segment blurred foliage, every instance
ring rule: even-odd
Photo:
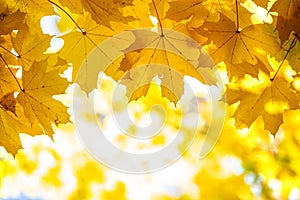
[[[300,169],[299,138],[300,111],[292,111],[284,115],[284,123],[275,137],[264,129],[264,124],[262,118],[257,119],[249,129],[237,130],[234,124],[234,119],[229,116],[235,111],[236,105],[227,106],[227,114],[222,133],[212,152],[205,159],[198,160],[199,148],[205,136],[200,132],[191,147],[178,162],[167,168],[153,174],[137,175],[121,174],[103,166],[95,160],[84,150],[76,136],[73,124],[61,125],[55,129],[54,142],[47,136],[29,136],[22,133],[21,138],[24,149],[20,150],[15,159],[2,148],[1,152],[0,171],[1,182],[0,197],[5,198],[17,197],[23,194],[32,198],[53,199],[153,199],[161,200],[178,199],[186,200],[205,199],[299,199]],[[165,103],[165,99],[161,97],[159,87],[154,85],[149,89],[157,95],[150,95],[135,102],[131,102],[132,106],[144,107],[145,113],[152,101]],[[166,144],[165,140],[153,138],[153,146]],[[103,93],[109,93],[109,87],[105,89],[106,84],[112,84],[112,81],[105,81]],[[175,121],[167,121],[168,126],[173,126]],[[166,108],[167,112],[173,112],[174,107]],[[136,115],[135,119],[138,120],[142,116]]]

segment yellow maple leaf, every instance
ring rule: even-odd
[[[188,19],[192,27],[198,27],[203,24],[204,21],[216,22],[220,20],[220,15],[224,15],[230,19],[230,20],[234,21],[238,18],[238,23],[242,28],[251,24],[250,18],[251,14],[246,8],[240,5],[240,1],[228,0],[209,0],[211,1],[205,0],[188,0],[190,1],[182,0],[178,0],[170,2],[170,8],[167,13],[167,18],[177,21],[180,21]]]
[[[105,52],[97,46],[106,39],[114,36],[117,32],[98,24],[91,19],[91,15],[87,13],[83,16],[79,17],[77,27],[71,32],[61,37],[64,41],[64,45],[60,52],[59,51],[59,56],[71,62],[73,66],[73,80],[79,82],[81,81],[81,86],[84,91],[89,92],[95,87],[99,71],[95,64],[99,63],[99,57],[106,58],[106,60],[111,58],[108,52]],[[89,60],[89,57],[88,57],[92,50],[94,50],[93,53],[98,55],[97,60]],[[77,77],[80,68],[80,77]],[[121,37],[120,41],[124,40]],[[80,78],[81,80],[77,80]]]
[[[255,65],[257,62],[257,57],[263,61],[264,61],[267,54],[276,55],[278,52],[280,46],[273,28],[272,25],[266,24],[259,24],[248,26],[241,30],[235,24],[235,23],[225,16],[221,16],[220,20],[216,23],[212,22],[206,22],[200,27],[196,29],[198,33],[208,38],[207,44],[213,41],[214,46],[208,47],[208,53],[212,56],[213,60],[217,63],[224,61],[227,66],[227,71],[230,78],[234,73],[235,69],[233,65],[236,64],[240,64],[246,62]]]
[[[15,114],[15,111],[16,101],[14,97],[14,93],[12,92],[10,92],[8,93],[2,97],[1,96],[0,103],[0,107],[7,111],[10,111]]]
[[[0,98],[8,93],[13,92],[21,90],[20,89],[16,81],[16,80],[20,81],[20,79],[15,78],[16,70],[17,69],[12,69],[12,68],[1,65],[0,66]],[[2,58],[0,55],[0,63]]]
[[[15,155],[20,148],[22,147],[20,142],[19,133],[23,132],[28,134],[33,135],[41,134],[42,132],[41,128],[39,127],[37,123],[32,124],[28,122],[28,121],[24,114],[23,109],[19,106],[21,105],[17,105],[15,108],[14,113],[13,113],[2,106],[0,106],[0,124],[1,122],[0,131],[0,145],[6,148],[7,152],[11,153],[11,154]]]
[[[123,15],[126,16],[132,16],[136,19],[144,19],[142,20],[135,20],[127,23],[133,28],[147,27],[151,27],[152,25],[151,21],[149,17],[149,0],[135,0],[131,3],[133,3],[133,5],[128,7],[128,6],[123,8]]]
[[[253,77],[254,78],[258,78],[260,70],[261,71],[267,73],[268,73],[271,68],[271,67],[260,60],[258,59],[256,64],[254,65],[247,63],[235,64],[231,65],[231,68],[233,68],[233,70],[231,70],[231,77],[235,77],[239,79],[243,78],[244,76],[249,75]]]
[[[178,21],[185,20],[191,18],[192,18],[192,24],[197,27],[203,23],[205,17],[209,15],[209,10],[207,10],[203,4],[204,0],[194,0],[188,1],[180,0],[178,1],[174,1],[170,2],[170,8],[167,13],[166,17],[173,20]]]
[[[56,100],[51,96],[65,93],[65,89],[67,88],[68,84],[67,80],[59,76],[58,69],[46,72],[47,66],[47,62],[48,61],[44,60],[39,62],[34,62],[29,71],[23,71],[22,79],[23,83],[23,88],[17,97],[17,100],[24,109],[25,115],[29,120],[31,124],[37,120],[48,134],[51,136],[53,132],[51,125],[51,123],[58,124],[63,123],[67,123],[69,120],[69,116],[67,112],[67,108],[60,102]]]
[[[17,102],[14,96],[14,92],[20,92],[22,88],[21,89],[22,80],[16,77],[17,69],[12,68],[8,66],[4,58],[0,55],[2,61],[0,67],[0,121],[1,125],[0,130],[0,145],[4,146],[9,153],[16,154],[17,150],[21,148],[21,145],[19,137],[19,133],[24,132],[32,135],[41,134],[42,131],[38,124],[36,120],[34,120],[30,123],[24,113],[24,111],[21,107]]]
[[[150,14],[160,20],[164,19],[167,11],[169,9],[168,0],[151,0],[150,2],[149,0],[150,8]]]
[[[130,16],[124,17],[121,9],[124,7],[133,5],[132,2],[134,0],[112,0],[108,1],[104,0],[84,0],[86,1],[82,1],[82,4],[85,9],[89,12],[94,20],[99,24],[103,25],[107,27],[111,27],[110,21],[113,21],[126,23],[134,20],[134,18]]]
[[[60,4],[63,6],[67,7],[71,12],[79,14],[83,14],[83,9],[82,5],[81,0],[59,0]]]
[[[264,119],[265,128],[275,135],[283,121],[283,113],[287,110],[292,110],[300,108],[299,101],[300,103],[300,98],[296,91],[292,90],[290,86],[291,82],[284,76],[283,71],[289,66],[285,63],[281,65],[278,70],[282,71],[275,73],[271,79],[269,73],[268,75],[260,76],[259,79],[249,78],[251,79],[242,79],[235,82],[229,84],[227,88],[226,101],[230,104],[240,102],[237,109],[233,116],[236,120],[236,126],[239,128],[243,128],[248,127],[260,116]]]
[[[114,66],[110,66],[105,72],[115,80],[119,81],[127,87],[127,95],[131,101],[146,95],[152,79],[157,76],[161,80],[162,92],[163,97],[167,97],[172,102],[176,103],[180,98],[184,91],[183,76],[191,76],[207,84],[214,84],[216,81],[214,72],[212,69],[214,64],[210,58],[201,50],[200,46],[196,45],[196,42],[184,35],[172,30],[164,29],[162,33],[146,30],[135,30],[131,32],[135,35],[135,41],[131,46],[124,50],[125,55],[118,68],[111,70]],[[115,72],[121,72],[122,75]]]
[[[17,54],[18,55],[14,55],[14,57],[18,58],[19,65],[21,65],[22,66],[24,70],[29,70],[30,66],[32,65],[34,61],[39,61],[47,57],[44,53],[50,45],[51,36],[43,34],[41,30],[35,30],[36,33],[34,35],[29,31],[29,27],[26,26],[22,26],[20,30],[19,30],[17,34],[13,34],[11,41],[14,49]]]
[[[47,0],[24,0],[20,1],[6,1],[9,2],[9,6],[15,9],[15,10],[19,10],[24,13],[26,13],[25,17],[25,21],[29,28],[30,32],[34,34],[38,32],[40,30],[36,27],[40,27],[40,20],[42,17],[55,14],[54,9],[54,8],[51,3]]]
[[[256,5],[266,9],[268,5],[269,0],[252,0]]]
[[[11,10],[6,6],[8,5],[3,5],[3,2],[1,2],[0,5],[0,11],[1,15],[0,22],[0,35],[4,35],[8,34],[13,30],[18,29],[19,26],[24,23],[25,13],[19,12],[21,11],[11,12]]]
[[[1,55],[0,65],[4,66],[13,65],[17,65],[18,63],[16,59],[16,55],[13,53],[11,51],[13,47],[12,40],[11,42],[11,37],[8,35],[4,35],[0,36],[0,57]]]
[[[269,10],[272,12],[277,12],[279,15],[277,21],[276,29],[278,30],[281,41],[283,43],[289,38],[292,31],[294,31],[299,34],[300,30],[300,25],[299,27],[300,21],[300,5],[298,0],[277,0],[273,5],[271,9]]]

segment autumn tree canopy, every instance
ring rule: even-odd
[[[158,36],[145,35],[145,37],[153,37],[153,44],[181,46],[180,40],[168,38],[168,34],[161,38],[164,29],[173,30],[183,33],[197,41],[211,57],[218,68],[226,68],[228,80],[224,99],[228,105],[235,104],[236,110],[232,116],[235,120],[235,125],[238,129],[249,127],[257,118],[262,117],[265,129],[275,135],[283,121],[283,114],[299,108],[300,38],[300,5],[298,0],[259,1],[255,0],[224,0],[220,1],[208,0],[115,0],[111,1],[101,0],[70,1],[66,0],[24,0],[20,1],[8,0],[0,3],[0,95],[1,115],[0,145],[4,146],[10,153],[15,154],[21,147],[19,137],[20,132],[32,135],[45,134],[53,136],[52,124],[62,124],[70,121],[67,107],[53,97],[53,95],[63,94],[70,83],[61,75],[69,66],[73,67],[72,77],[74,82],[81,64],[85,66],[88,72],[91,63],[84,62],[90,52],[102,42],[124,31],[157,26]],[[189,51],[180,58],[169,52],[153,48],[125,53],[104,72],[118,82],[123,75],[138,66],[157,62],[168,66],[182,75],[191,76],[207,84],[215,84],[213,80],[209,83],[203,80],[199,74],[214,74],[210,69],[215,66],[208,66],[200,59],[201,53],[192,59],[199,61],[196,68],[188,64]],[[162,95],[175,103],[184,92],[183,81],[165,71],[161,81],[169,84],[169,88],[161,87]],[[42,17],[56,15],[60,17],[57,23],[59,35],[50,35],[43,32],[40,25]],[[144,86],[135,91],[131,83],[124,81],[129,91],[129,100],[135,100],[147,94],[149,86]],[[64,42],[62,48],[55,51],[49,49],[52,38],[61,38]],[[140,39],[137,34],[127,40],[128,48]],[[162,72],[153,69],[146,78],[150,80]],[[140,73],[130,77],[134,82],[141,78]],[[88,93],[94,88],[88,87],[81,87]],[[152,18],[156,18],[158,24],[154,24]],[[103,54],[110,53],[98,51]]]
[[[0,0],[0,147],[0,162],[0,198],[24,197],[34,190],[37,195],[48,199],[158,199],[300,199],[300,128],[300,61],[300,0]],[[127,176],[127,180],[101,165],[82,149],[82,144],[74,138],[75,128],[74,113],[68,100],[71,87],[77,88],[74,92],[80,93],[77,97],[83,99],[78,110],[84,120],[90,120],[90,113],[96,114],[87,105],[93,92],[98,91],[99,107],[103,108],[97,117],[106,119],[104,126],[110,128],[111,110],[118,112],[126,106],[136,103],[140,108],[134,112],[136,118],[141,119],[155,104],[162,105],[167,116],[167,134],[151,138],[148,146],[160,147],[169,142],[169,136],[173,136],[181,125],[185,136],[178,147],[179,151],[190,141],[196,127],[191,126],[192,118],[178,108],[180,104],[187,110],[196,109],[192,101],[184,99],[186,92],[185,76],[192,77],[194,89],[201,90],[200,85],[211,87],[221,86],[222,90],[217,102],[226,108],[226,116],[217,116],[222,129],[213,150],[204,159],[199,160],[201,144],[206,137],[207,124],[211,121],[210,105],[205,99],[197,95],[196,100],[201,110],[201,129],[196,133],[199,137],[178,163],[160,173],[141,176]],[[122,147],[131,146],[120,132],[110,130]],[[111,90],[116,84],[123,85],[126,90],[123,94]],[[103,71],[106,75],[102,85],[98,84],[97,75]],[[159,80],[160,85],[147,84],[153,79]],[[116,99],[116,105],[111,105],[113,91]],[[159,188],[163,181],[167,193]],[[178,124],[181,118],[187,119],[185,124]],[[125,127],[136,132],[136,126]],[[149,179],[157,190],[150,188]]]

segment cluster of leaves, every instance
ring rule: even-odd
[[[272,134],[276,133],[283,120],[283,114],[286,110],[299,109],[299,59],[300,6],[298,0],[278,0],[274,2],[251,0],[175,0],[171,1],[161,0],[78,0],[74,1],[66,0],[18,0],[1,1],[0,8],[1,17],[0,22],[0,119],[1,123],[0,134],[0,145],[4,146],[11,153],[15,154],[20,147],[18,133],[23,132],[33,135],[45,133],[51,136],[53,132],[51,125],[69,122],[69,118],[66,107],[52,96],[64,93],[69,83],[60,75],[67,67],[70,62],[73,67],[73,79],[75,80],[78,70],[89,53],[103,41],[125,30],[153,26],[149,15],[156,17],[160,34],[153,42],[159,46],[166,45],[181,46],[163,34],[165,28],[175,30],[183,33],[194,39],[205,48],[216,64],[222,63],[226,65],[229,82],[227,88],[226,97],[228,104],[239,103],[234,116],[238,128],[249,127],[258,117],[262,116],[265,126]],[[198,67],[194,68],[187,63],[189,53],[183,54],[183,58],[175,58],[172,53],[156,49],[142,49],[127,53],[106,70],[106,73],[117,81],[132,69],[141,65],[156,63],[164,64],[184,75],[188,75],[204,81],[199,73],[210,72],[204,69],[209,67],[200,58],[192,58],[199,61]],[[152,69],[150,77],[138,74],[128,74],[125,84],[139,86],[136,80],[142,77],[150,79],[158,75],[170,88],[162,88],[162,95],[175,103],[183,92],[183,81],[168,70],[161,72]],[[65,32],[61,35],[56,35],[64,40],[64,46],[56,53],[47,52],[52,36],[43,33],[40,27],[41,18],[50,15],[59,15],[64,23],[57,25]],[[137,99],[147,94],[149,86],[145,86],[128,95],[130,100]],[[250,8],[257,8],[255,4],[265,12],[265,19],[270,18],[274,20],[252,20],[258,14]],[[84,62],[87,71],[91,68],[90,63]],[[136,36],[130,45],[141,39]],[[88,87],[83,89],[89,92],[94,88]],[[86,77],[87,81],[98,77]]]
[[[48,3],[15,1],[1,1],[0,8],[1,12],[0,31],[0,89],[0,117],[1,126],[0,135],[0,145],[4,146],[11,153],[16,154],[21,145],[19,138],[19,133],[24,132],[33,135],[45,133],[51,137],[53,133],[52,124],[65,123],[69,121],[69,116],[67,112],[67,108],[60,102],[54,99],[53,95],[64,93],[69,83],[66,79],[62,78],[59,74],[67,68],[67,62],[60,59],[57,56],[45,53],[50,44],[51,36],[42,33],[40,26],[40,20],[42,16],[54,14],[53,6]],[[42,5],[43,10],[39,11]]]

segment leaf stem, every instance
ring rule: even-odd
[[[236,27],[237,25],[236,33],[237,33],[241,32],[239,30],[239,15],[238,4],[238,0],[235,0],[236,12],[236,24],[237,22]]]
[[[298,35],[296,34],[298,33],[293,33],[293,35],[298,39],[296,40],[300,41],[300,39]]]
[[[156,14],[157,19],[159,23],[159,25],[161,32],[161,36],[164,36],[162,23],[160,17],[155,3],[154,0],[152,0],[152,3],[154,7]]]
[[[21,58],[21,56],[19,55],[17,55],[13,53],[4,47],[0,45],[0,49],[1,48],[6,51],[12,55],[17,58]]]
[[[19,82],[17,78],[10,68],[5,60],[2,56],[1,54],[0,56],[2,60],[6,66],[6,67],[14,78],[18,86],[21,91],[25,91],[24,90]]]
[[[291,44],[288,49],[285,55],[278,68],[276,72],[272,78],[269,80],[273,81],[275,79],[279,72],[283,64],[287,57],[290,52],[290,51],[295,45],[297,41],[297,37],[298,36],[294,35],[295,36],[292,41]]]
[[[64,10],[61,6],[54,2],[50,0],[47,1],[54,5],[66,14],[76,26],[80,31],[81,33],[85,35],[86,33],[78,24],[71,16],[69,13]]]

